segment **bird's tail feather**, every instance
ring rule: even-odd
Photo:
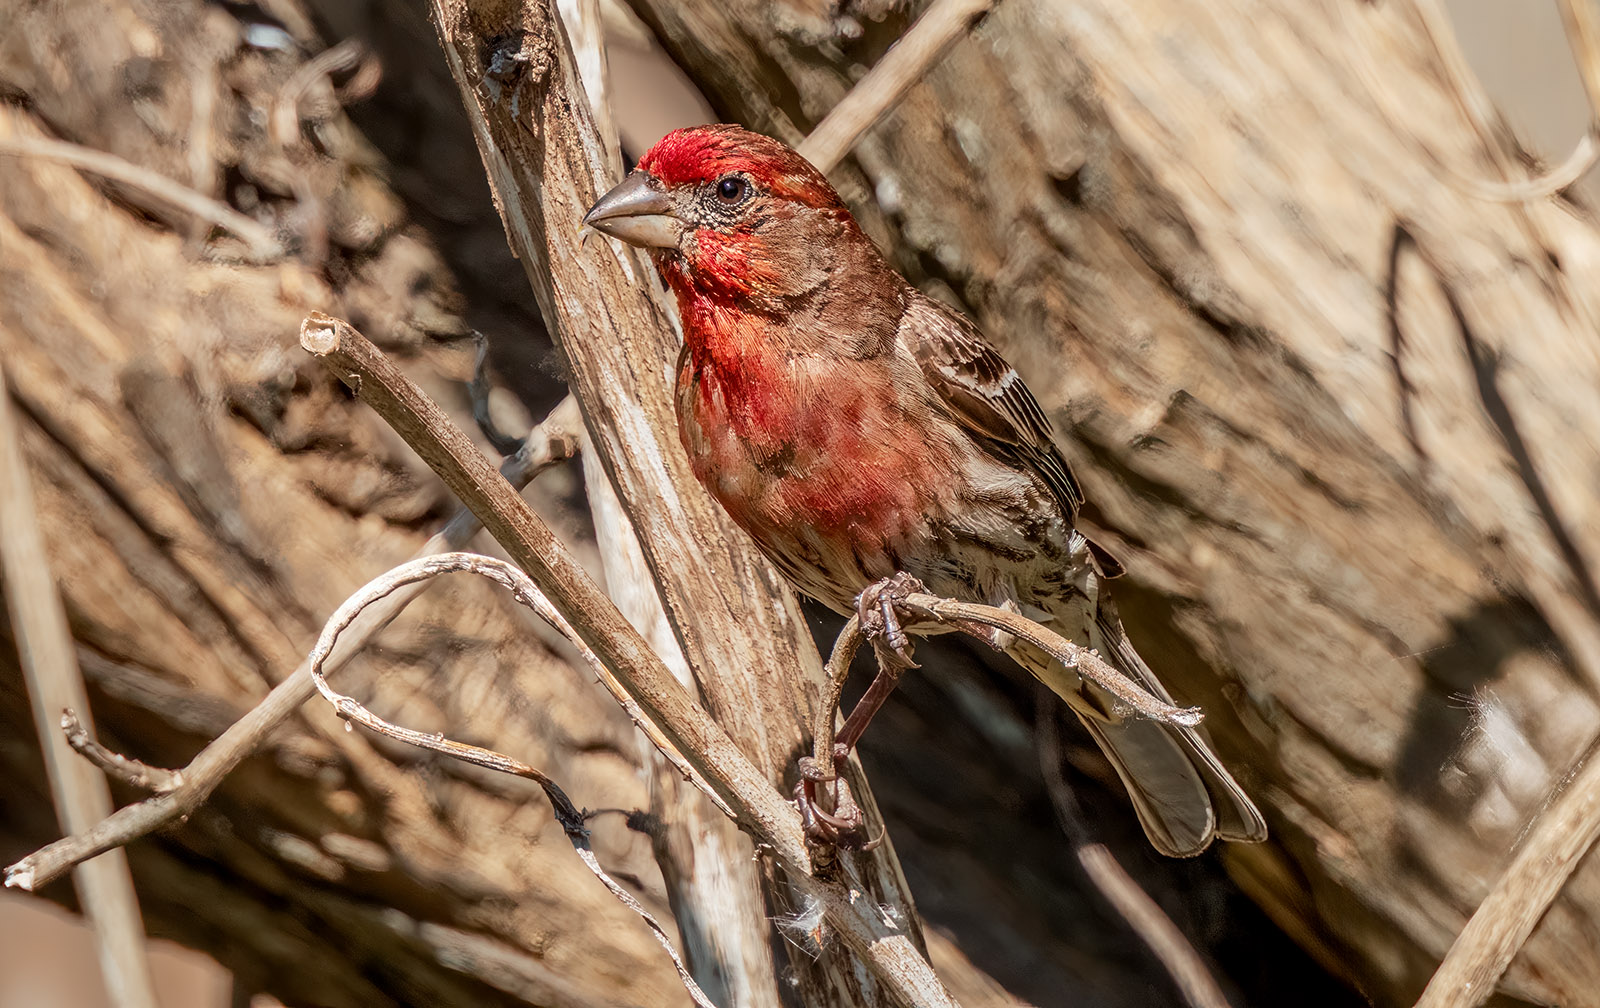
[[[1214,837],[1242,841],[1264,841],[1268,830],[1260,812],[1195,729],[1150,720],[1120,709],[1114,696],[1021,641],[1011,650],[1021,664],[1065,700],[1095,739],[1123,781],[1146,834],[1157,849],[1168,856],[1185,857],[1201,854]],[[1172,703],[1172,698],[1134,650],[1103,587],[1091,644],[1110,664],[1162,700]]]

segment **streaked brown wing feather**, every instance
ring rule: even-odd
[[[1080,486],[1053,439],[1051,424],[1035,396],[1010,364],[987,341],[968,318],[937,301],[917,293],[911,300],[902,334],[928,382],[956,418],[975,433],[990,441],[998,452],[1036,471],[1057,499],[1069,522],[1073,522],[1085,500]]]

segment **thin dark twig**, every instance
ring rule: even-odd
[[[475,346],[475,358],[473,376],[467,386],[473,417],[481,432],[495,450],[503,456],[511,456],[521,451],[525,439],[506,434],[497,427],[491,414],[489,398],[491,391],[488,362],[488,341],[480,331],[473,330],[472,334]]]
[[[1057,726],[1058,704],[1054,694],[1041,684],[1037,692],[1037,749],[1045,784],[1058,820],[1084,870],[1097,890],[1108,901],[1163,965],[1186,1001],[1194,1008],[1229,1008],[1229,1003],[1208,968],[1190,942],[1141,886],[1126,872],[1106,845],[1093,840],[1083,819],[1081,808],[1060,770],[1062,755]]]
[[[154,793],[170,792],[184,784],[182,771],[150,766],[138,760],[113,752],[91,737],[74,710],[68,708],[63,710],[60,726],[70,747],[107,775],[137,788]]]
[[[496,558],[467,553],[448,553],[407,562],[376,578],[348,599],[329,619],[308,660],[313,681],[341,718],[359,723],[390,738],[439,753],[470,764],[534,781],[543,789],[571,845],[588,868],[615,897],[645,921],[671,959],[686,989],[699,1008],[716,1008],[694,980],[660,923],[629,893],[603,870],[592,850],[585,816],[557,783],[538,769],[503,753],[395,725],[378,716],[351,697],[332,690],[321,671],[339,636],[366,607],[405,586],[452,572],[474,573],[507,588],[518,602],[535,612],[575,643],[582,643],[527,575],[514,566]]]

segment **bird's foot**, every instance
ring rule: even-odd
[[[908,574],[901,573],[868,586],[855,600],[857,615],[862,631],[872,643],[879,665],[878,675],[846,719],[830,751],[833,767],[825,767],[823,761],[808,756],[799,760],[800,780],[793,793],[806,837],[818,846],[871,851],[883,838],[871,839],[866,832],[864,815],[852,795],[844,775],[850,752],[905,670],[917,667],[905,625],[928,618],[927,614],[906,602],[911,596],[926,591],[922,583]]]
[[[898,671],[918,667],[912,656],[912,646],[905,629],[905,622],[914,622],[922,615],[907,607],[906,602],[911,595],[926,592],[925,586],[916,578],[903,571],[866,587],[856,598],[856,612],[863,632],[871,642],[881,667]]]
[[[842,849],[869,851],[881,844],[882,837],[869,838],[864,814],[856,802],[841,770],[848,752],[837,745],[834,750],[835,766],[830,773],[815,758],[805,757],[799,760],[800,779],[794,790],[794,799],[801,817],[803,830],[808,840],[814,844]]]

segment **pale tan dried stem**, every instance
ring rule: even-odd
[[[290,76],[279,91],[274,101],[269,119],[270,135],[279,146],[289,148],[300,145],[299,107],[308,90],[319,81],[330,75],[359,65],[366,56],[366,47],[356,39],[347,39],[322,51],[300,65]]]
[[[1040,625],[1006,609],[918,593],[907,596],[904,602],[906,608],[913,611],[920,610],[929,618],[948,623],[970,622],[1000,629],[1045,651],[1067,668],[1075,671],[1104,688],[1140,716],[1178,726],[1193,727],[1202,722],[1203,714],[1199,708],[1181,708],[1158,699],[1111,666],[1092,649],[1084,648]]]
[[[681,756],[672,761],[659,739],[648,753],[651,809],[662,822],[649,836],[690,969],[710,996],[731,1008],[778,1008],[782,1003],[760,880],[762,865],[746,853],[751,847],[720,798],[685,773]],[[627,618],[645,635],[680,682],[693,690],[695,680],[665,612],[636,532],[597,454],[587,450],[583,453],[584,483],[599,544],[607,591]],[[611,104],[600,0],[561,0],[560,10],[607,165],[621,166],[619,135]],[[684,790],[683,779],[699,786],[705,798]]]
[[[554,780],[530,765],[499,752],[398,726],[372,713],[352,697],[333,691],[322,669],[342,633],[368,608],[408,586],[421,585],[440,575],[461,572],[485,577],[508,589],[519,603],[533,611],[592,659],[592,654],[531,580],[517,568],[499,559],[475,554],[454,552],[413,560],[380,575],[350,597],[330,617],[308,658],[310,673],[317,689],[343,719],[359,723],[388,737],[494,771],[532,780],[543,789],[568,839],[584,864],[614,896],[643,920],[670,957],[685,988],[699,1008],[716,1008],[688,971],[663,927],[639,902],[604,871],[590,848],[586,818]]]
[[[59,820],[67,832],[86,829],[110,813],[111,800],[106,780],[87,763],[78,759],[56,726],[63,709],[88,710],[87,693],[75,655],[73,639],[51,571],[4,372],[0,366],[0,562],[5,598]],[[78,867],[73,877],[84,911],[93,928],[106,989],[119,1008],[153,1008],[156,1004],[141,915],[125,856]]]
[[[995,4],[996,0],[936,0],[914,24],[822,120],[796,149],[824,173],[836,166],[858,139],[898,102],[952,44],[967,33]]]
[[[138,789],[158,793],[169,792],[183,785],[182,772],[153,766],[111,751],[92,737],[76,712],[69,708],[61,715],[60,726],[68,746],[104,773]]]
[[[826,666],[826,677],[823,696],[819,705],[813,728],[813,757],[821,767],[831,766],[835,731],[835,723],[845,683],[848,677],[854,657],[865,638],[858,616],[852,615],[838,635]]]
[[[1438,157],[1431,151],[1424,152],[1441,178],[1460,191],[1487,201],[1510,203],[1537,201],[1556,195],[1575,183],[1600,160],[1600,141],[1592,116],[1589,128],[1559,165],[1537,175],[1518,179],[1507,159],[1496,157],[1507,179],[1496,181],[1462,173],[1447,159]],[[1497,152],[1500,145],[1492,130],[1493,112],[1472,83],[1472,73],[1458,47],[1450,37],[1448,16],[1433,0],[1419,0],[1418,9],[1436,53],[1467,116],[1488,151]],[[1359,40],[1356,4],[1336,4],[1354,43],[1345,47],[1351,67],[1392,123],[1407,122],[1403,101],[1392,92]],[[1589,85],[1585,58],[1578,60],[1593,104],[1594,91]],[[1563,8],[1588,6],[1588,0],[1561,0]],[[1575,33],[1572,40],[1575,50],[1581,42]]]
[[[69,165],[127,185],[164,203],[224,229],[244,240],[257,259],[270,260],[281,256],[283,250],[268,228],[228,206],[158,173],[111,154],[68,142],[45,138],[12,136],[0,138],[0,155],[35,157]]]
[[[1569,41],[1590,108],[1591,135],[1596,121],[1600,119],[1600,11],[1591,0],[1558,0]]]
[[[1600,837],[1600,760],[1593,745],[1561,791],[1554,796],[1526,833],[1513,859],[1454,942],[1418,1001],[1415,1008],[1476,1008],[1492,995],[1497,984],[1584,856]]]
[[[265,738],[315,692],[305,661],[245,715],[179,771],[183,784],[121,809],[25,857],[5,869],[5,885],[31,891],[48,884],[77,865],[189,816],[211,793],[230,770],[259,747]],[[577,449],[576,431],[580,424],[575,403],[568,397],[530,434],[521,452],[505,463],[507,478],[521,487],[540,471],[572,455]],[[341,649],[329,660],[329,668],[339,668],[427,586],[418,585],[405,588],[366,611],[357,626],[341,640]],[[482,527],[465,507],[419,550],[420,557],[463,547]]]

